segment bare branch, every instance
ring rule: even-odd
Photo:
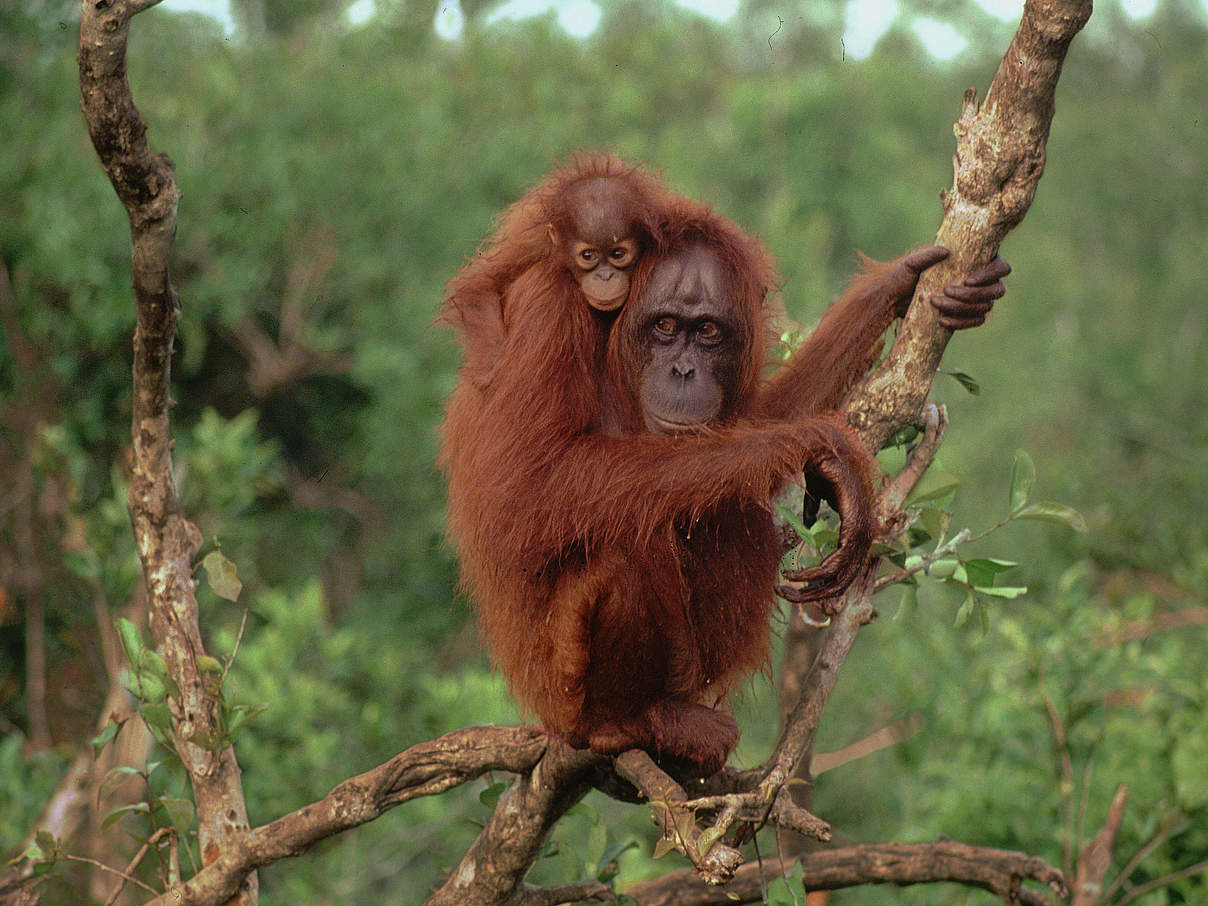
[[[126,72],[126,51],[131,17],[154,4],[148,0],[85,0],[82,13],[78,59],[83,112],[94,148],[129,218],[132,242],[132,272],[137,318],[134,340],[133,467],[128,502],[149,598],[151,632],[182,694],[173,711],[176,747],[193,785],[202,855],[208,865],[249,828],[239,769],[231,746],[213,752],[191,742],[192,738],[221,739],[218,703],[205,690],[196,659],[205,652],[199,630],[192,569],[201,534],[182,514],[172,478],[169,387],[171,354],[181,308],[169,274],[169,256],[175,233],[179,195],[169,158],[151,152],[146,125],[135,106]],[[245,878],[240,893],[243,904],[257,901],[257,883],[254,875]]]
[[[535,860],[551,828],[591,787],[593,773],[597,772],[605,760],[590,751],[572,749],[551,739],[541,760],[504,793],[482,832],[445,881],[426,901],[426,906],[460,906],[467,903],[500,904],[525,904],[541,894],[523,884],[523,880]]]
[[[922,436],[909,453],[905,464],[898,474],[891,479],[882,490],[878,500],[878,515],[890,534],[894,534],[896,517],[909,495],[933,461],[942,442],[948,423],[947,408],[928,402],[924,408],[921,421]]]
[[[842,608],[827,631],[823,646],[802,686],[803,692],[785,722],[780,739],[768,764],[763,784],[779,787],[790,778],[806,753],[811,749],[816,731],[843,662],[854,643],[858,628],[876,618],[871,602],[871,590],[877,564],[873,562],[865,571],[864,575],[847,590]]]
[[[550,744],[544,732],[531,727],[479,727],[458,730],[416,745],[371,770],[342,782],[322,799],[237,838],[219,858],[188,881],[171,887],[147,906],[208,906],[224,902],[238,890],[240,880],[255,869],[305,852],[320,841],[373,820],[388,810],[418,797],[440,794],[494,770],[536,775]],[[575,752],[592,766],[599,761],[599,756]]]
[[[1203,873],[1208,873],[1208,860],[1204,860],[1185,868],[1162,876],[1139,886],[1130,891],[1115,904],[1115,906],[1126,906],[1150,892],[1169,885],[1180,879]]]
[[[724,885],[743,862],[741,854],[735,849],[721,842],[720,838],[736,818],[736,808],[727,808],[714,826],[704,831],[696,824],[696,803],[690,802],[683,789],[655,765],[648,754],[638,749],[620,754],[616,760],[617,773],[635,785],[650,803],[653,818],[662,831],[664,843],[683,854],[693,865],[699,877],[710,886]]]
[[[1112,884],[1102,895],[1103,902],[1111,902],[1115,895],[1145,858],[1169,839],[1181,833],[1192,825],[1183,814],[1175,812],[1164,819],[1162,827],[1143,845],[1137,850],[1129,861],[1118,873]]]
[[[1046,885],[1057,897],[1066,895],[1062,875],[1041,860],[1023,854],[949,841],[928,844],[881,844],[846,847],[803,855],[799,860],[804,884],[808,890],[831,890],[877,883],[904,885],[938,882],[954,882],[991,891],[1009,903],[1025,906],[1048,906],[1048,900],[1040,893],[1021,886],[1026,879]],[[734,903],[761,902],[763,883],[781,873],[780,865],[751,863],[738,869],[733,880],[725,888],[710,888],[685,869],[630,888],[627,893],[644,906],[727,906]]]
[[[1127,794],[1127,787],[1122,784],[1116,789],[1104,826],[1082,851],[1079,858],[1071,906],[1093,906],[1103,901],[1104,880],[1112,863],[1116,840],[1123,817]]]

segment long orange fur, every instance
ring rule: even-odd
[[[782,551],[770,501],[805,470],[822,473],[846,508],[842,534],[848,543],[820,574],[819,595],[839,589],[859,572],[876,529],[872,514],[872,461],[832,415],[845,388],[866,369],[913,280],[892,265],[871,265],[828,312],[813,337],[769,381],[762,378],[770,324],[765,298],[777,279],[764,246],[711,208],[670,193],[654,176],[608,155],[592,153],[556,170],[502,215],[492,236],[451,283],[441,318],[460,332],[465,362],[442,428],[442,464],[449,477],[449,533],[459,553],[463,589],[475,603],[491,656],[521,705],[569,743],[612,753],[635,745],[708,773],[723,765],[738,736],[733,719],[719,709],[737,680],[768,660],[770,614]],[[634,301],[661,256],[694,243],[704,243],[723,260],[743,328],[743,350],[735,404],[718,423],[692,435],[660,436],[645,432],[626,379],[636,367]],[[552,252],[547,226],[559,213],[559,197],[574,180],[607,175],[640,187],[649,245],[636,269],[629,301],[618,317],[591,310]]]

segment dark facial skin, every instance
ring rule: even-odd
[[[553,238],[561,247],[565,262],[591,306],[599,311],[614,311],[621,307],[627,298],[632,268],[640,256],[642,246],[632,213],[633,202],[626,187],[617,180],[603,177],[582,181],[567,192],[564,203],[570,219],[562,231],[553,229]]]
[[[723,416],[735,385],[734,366],[741,358],[743,347],[740,326],[733,317],[728,280],[716,256],[706,246],[695,246],[669,254],[654,267],[647,285],[626,315],[627,329],[634,331],[633,345],[645,353],[637,379],[637,392],[646,428],[653,433],[669,434],[687,431],[712,422]]]

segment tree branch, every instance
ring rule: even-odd
[[[947,881],[988,890],[1010,903],[1026,906],[1047,906],[1048,900],[1040,893],[1021,887],[1025,879],[1042,883],[1058,896],[1066,896],[1062,875],[1041,860],[1019,853],[945,841],[929,844],[878,844],[847,847],[804,855],[798,860],[802,868],[802,880],[807,890],[832,890],[861,885],[887,883],[901,885]],[[764,883],[782,873],[779,863],[742,865],[726,888],[709,887],[685,869],[629,888],[626,892],[643,906],[725,906],[762,901]]]
[[[944,195],[944,215],[936,241],[952,249],[949,259],[925,271],[896,341],[884,362],[848,395],[841,409],[869,449],[878,450],[893,432],[905,424],[923,423],[924,439],[901,474],[888,485],[880,505],[882,520],[892,523],[892,516],[934,455],[947,420],[941,410],[932,408],[920,419],[928,391],[951,333],[925,299],[993,258],[1004,236],[1023,219],[1043,169],[1045,146],[1054,109],[1053,99],[1061,64],[1070,42],[1091,14],[1091,0],[1028,0],[1019,29],[999,68],[983,106],[977,106],[972,88],[966,93],[963,112],[955,127],[957,139],[953,188]],[[850,648],[858,627],[872,618],[872,574],[848,590],[843,619],[835,620],[796,707],[789,716],[766,781],[787,780],[811,742],[839,665]]]
[[[1103,827],[1093,839],[1086,844],[1080,855],[1073,887],[1071,906],[1092,906],[1103,902],[1104,881],[1113,861],[1116,840],[1123,817],[1127,796],[1127,787],[1122,784],[1117,787]]]
[[[502,795],[482,832],[445,881],[425,902],[426,906],[460,906],[467,903],[498,904],[505,906],[546,902],[546,895],[522,883],[552,827],[592,787],[592,775],[605,759],[587,750],[575,750],[550,739],[542,759]],[[596,892],[604,893],[602,884]]]
[[[373,820],[390,809],[421,796],[438,795],[494,770],[535,776],[546,758],[549,739],[542,731],[531,727],[478,727],[458,730],[411,747],[373,769],[340,783],[326,797],[234,839],[220,857],[187,882],[174,885],[147,906],[208,906],[226,901],[238,888],[240,879],[256,869],[288,857],[299,856],[323,840]],[[571,753],[581,759],[565,758],[580,767],[582,759],[594,766],[600,758],[589,753]]]
[[[1091,15],[1092,0],[1027,0],[1020,26],[996,74],[983,105],[978,106],[974,90],[966,91],[962,112],[954,128],[957,141],[952,189],[942,194],[944,215],[935,241],[952,249],[948,259],[923,273],[898,336],[885,360],[848,395],[840,409],[869,449],[877,451],[900,426],[917,424],[950,334],[927,299],[993,258],[1004,238],[1021,221],[1031,203],[1044,166],[1046,143],[1053,114],[1056,85],[1069,44]],[[844,610],[825,632],[821,651],[799,689],[797,703],[789,714],[764,784],[784,783],[792,775],[809,774],[801,759],[808,753],[839,664],[851,646],[858,627],[873,617],[871,595],[875,587],[872,574],[849,591]],[[904,471],[887,485],[878,507],[888,531],[900,530],[895,514],[935,453],[946,421],[942,410],[931,408],[922,421],[929,429]],[[809,662],[798,649],[810,643],[809,635],[792,632],[786,641],[785,664]],[[798,678],[782,678],[783,692],[797,685]]]
[[[192,569],[201,534],[182,514],[172,479],[169,382],[173,343],[181,308],[169,274],[169,257],[175,233],[179,195],[169,157],[151,152],[145,123],[135,106],[126,72],[126,50],[131,17],[152,5],[155,0],[88,0],[83,4],[78,59],[83,112],[93,145],[129,219],[132,244],[132,274],[136,305],[133,377],[133,468],[128,503],[149,598],[151,633],[181,693],[172,703],[175,745],[193,785],[203,862],[213,864],[249,827],[236,756],[229,745],[213,752],[189,741],[194,738],[221,739],[218,703],[205,689],[196,659],[205,652],[200,635]],[[244,879],[237,902],[251,904],[257,900],[257,881],[253,874]]]
[[[935,241],[952,249],[951,257],[923,273],[897,339],[882,365],[853,392],[845,404],[848,420],[871,449],[879,449],[898,427],[913,422],[923,405],[951,333],[925,299],[994,258],[1004,237],[1023,220],[1043,171],[1057,83],[1068,46],[1091,14],[1092,0],[1027,0],[1021,23],[981,106],[973,88],[966,91],[962,113],[954,127],[957,140],[953,187],[942,195],[944,215]]]

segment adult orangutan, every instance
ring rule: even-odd
[[[611,318],[584,302],[553,253],[526,255],[495,242],[493,254],[522,262],[492,289],[499,322],[488,332],[446,312],[446,319],[461,327],[467,366],[450,402],[443,430],[442,463],[449,475],[449,529],[460,553],[463,587],[476,603],[491,656],[520,702],[566,742],[610,753],[637,746],[706,774],[720,769],[738,737],[736,723],[719,708],[737,679],[767,661],[770,612],[782,550],[770,501],[803,471],[825,484],[842,520],[837,552],[803,576],[793,600],[819,602],[841,591],[863,569],[873,537],[873,461],[831,412],[849,384],[866,369],[888,324],[907,306],[920,272],[948,255],[941,247],[926,248],[887,264],[870,264],[799,351],[768,381],[761,380],[768,330],[763,300],[774,284],[773,266],[759,242],[705,206],[662,196],[629,209],[650,223],[623,309]],[[998,261],[933,300],[954,328],[979,323],[1002,290],[1006,264]],[[451,283],[451,306],[466,298],[464,273]]]

